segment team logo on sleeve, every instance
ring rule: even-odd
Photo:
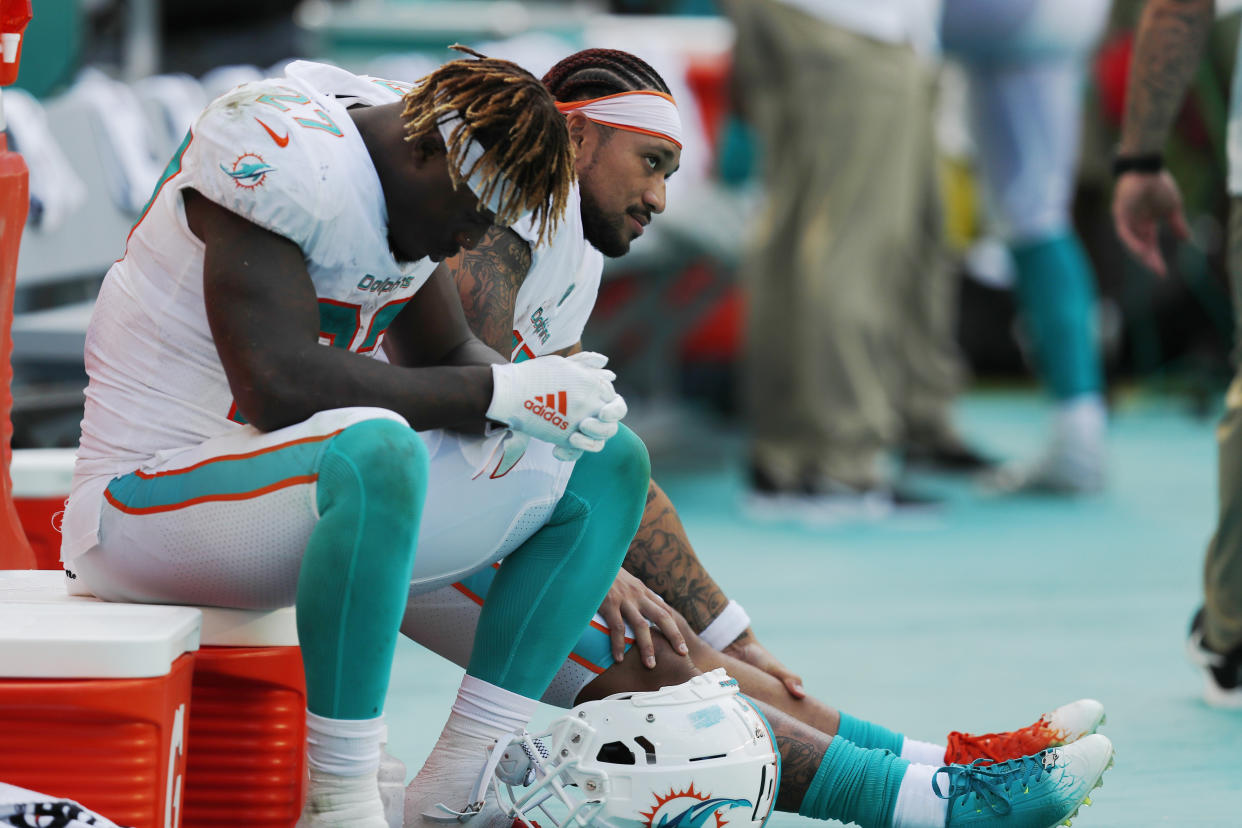
[[[262,157],[256,153],[246,152],[239,156],[233,163],[231,168],[220,163],[220,169],[233,180],[239,188],[248,189],[254,189],[262,185],[267,175],[275,171],[274,167],[266,163]]]

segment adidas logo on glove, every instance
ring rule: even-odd
[[[567,391],[560,391],[541,396],[537,395],[525,401],[524,407],[535,415],[563,430],[567,429],[568,422],[564,417],[567,413]]]

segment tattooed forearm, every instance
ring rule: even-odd
[[[1127,89],[1125,112],[1120,148],[1122,154],[1142,154],[1158,152],[1163,147],[1188,85],[1199,63],[1215,11],[1215,0],[1152,0],[1144,10],[1137,33]]]
[[[728,599],[702,565],[692,549],[678,515],[665,493],[652,481],[649,486],[647,501],[642,521],[624,561],[624,567],[683,615],[696,632],[702,631],[728,603]]]
[[[507,228],[492,227],[473,251],[465,251],[447,262],[455,279],[468,323],[479,339],[502,355],[508,356],[513,350],[512,337],[517,294],[531,266],[531,251],[529,245],[515,233]]]
[[[751,627],[747,627],[743,632],[738,635],[730,645],[731,646],[735,646],[744,645],[749,643],[755,641],[755,636]]]

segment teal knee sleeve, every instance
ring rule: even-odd
[[[539,698],[565,660],[612,583],[642,517],[650,475],[650,466],[646,448],[633,432],[623,426],[600,453],[584,454],[577,462],[565,492],[548,523],[505,559],[491,586],[478,625],[467,674],[530,698]]]
[[[371,420],[348,427],[326,444],[317,469],[316,499],[320,516],[308,543],[298,583],[297,624],[307,683],[307,702],[309,711],[328,718],[369,719],[382,713],[398,632],[405,607],[428,476],[428,456],[423,442],[412,429],[393,420]]]
[[[1098,393],[1102,387],[1102,369],[1096,334],[1094,273],[1078,239],[1072,232],[1046,239],[1014,246],[1012,251],[1017,268],[1017,294],[1019,309],[1032,344],[1045,384],[1059,401],[1085,394]]]
[[[834,819],[846,823],[855,823],[865,828],[890,828],[901,782],[910,763],[884,750],[861,748],[839,736],[832,739],[799,808],[799,815],[822,820]]]
[[[881,749],[890,751],[896,755],[900,755],[904,740],[903,735],[887,729],[879,725],[856,718],[842,712],[840,716],[840,723],[837,735],[860,747]]]

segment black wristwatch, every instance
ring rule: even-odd
[[[1164,169],[1164,163],[1163,154],[1154,153],[1135,155],[1125,155],[1119,154],[1115,156],[1112,162],[1112,176],[1116,178],[1127,172],[1156,173]]]

